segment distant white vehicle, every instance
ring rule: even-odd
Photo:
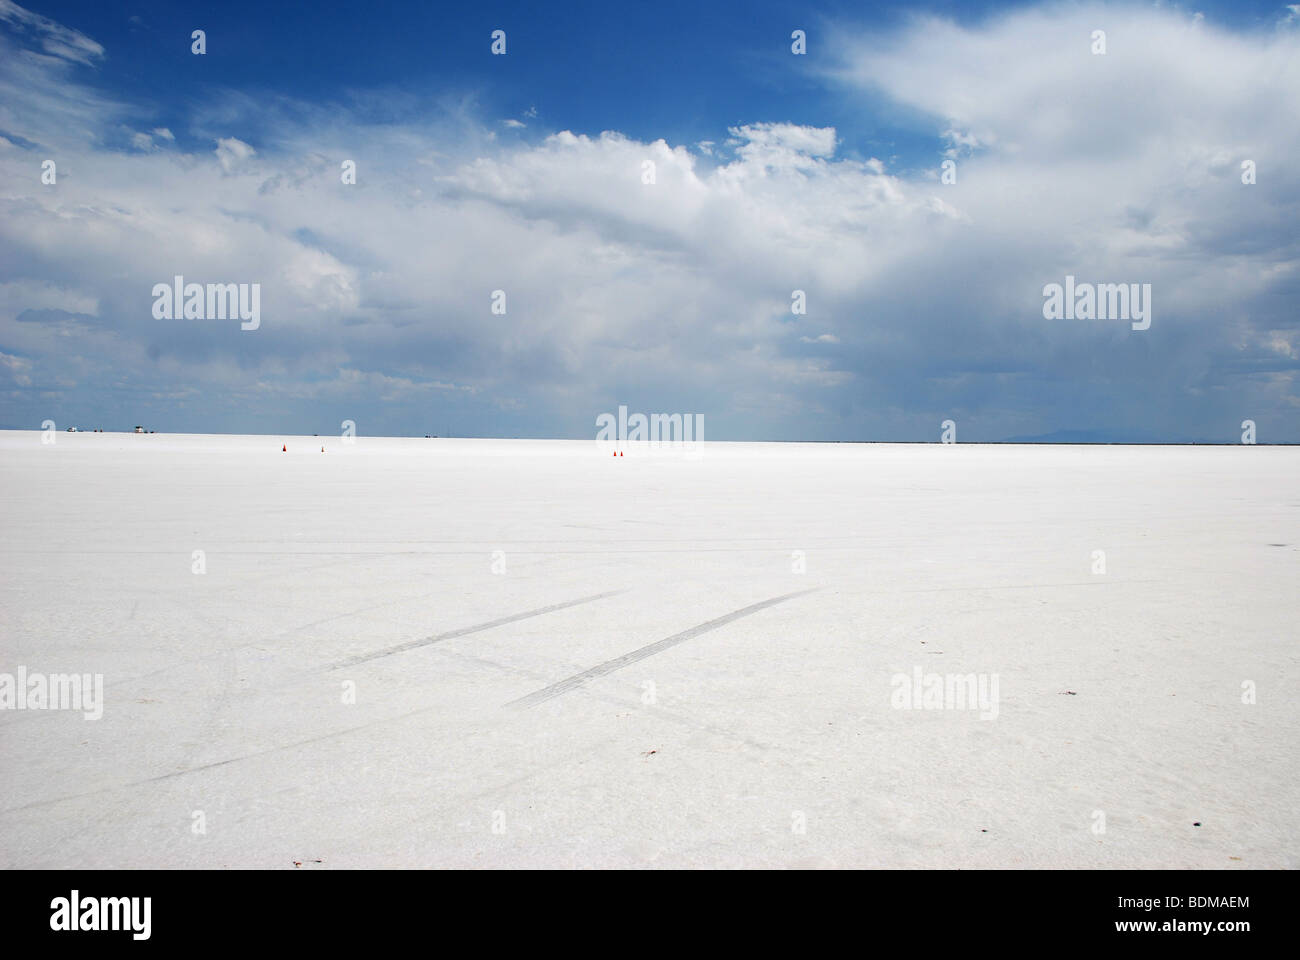
[[[66,430],[66,432],[80,432],[76,426],[69,426]]]
[[[146,432],[144,428],[137,424],[134,428],[134,432],[138,434],[142,434]]]

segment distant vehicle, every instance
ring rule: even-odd
[[[79,432],[78,428],[75,426],[69,426],[66,432]]]
[[[140,434],[146,433],[145,429],[141,425],[137,425],[133,428],[135,433]]]

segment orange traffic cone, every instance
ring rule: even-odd
[[[287,445],[283,446],[282,447],[282,452],[287,452]]]

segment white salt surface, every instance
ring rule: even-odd
[[[593,442],[182,436],[60,433],[46,446],[38,432],[0,432],[0,671],[103,673],[103,719],[50,710],[0,710],[0,867],[239,867],[480,866],[1297,867],[1299,858],[1297,586],[1300,563],[1300,449],[756,444],[705,444],[701,458],[603,454]],[[915,672],[998,678],[997,717],[968,709],[896,709],[891,678]],[[193,574],[193,551],[205,551],[206,574]],[[808,590],[717,624],[731,613]]]

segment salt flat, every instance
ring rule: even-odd
[[[1300,865],[1297,586],[1300,572],[1300,448],[705,444],[698,460],[631,448],[610,458],[592,442],[181,436],[59,433],[49,445],[34,431],[0,433],[0,670],[103,674],[103,718],[56,710],[0,710],[0,866],[12,867],[707,866],[730,867],[1293,867]],[[997,678],[997,710],[900,708],[895,676]]]

